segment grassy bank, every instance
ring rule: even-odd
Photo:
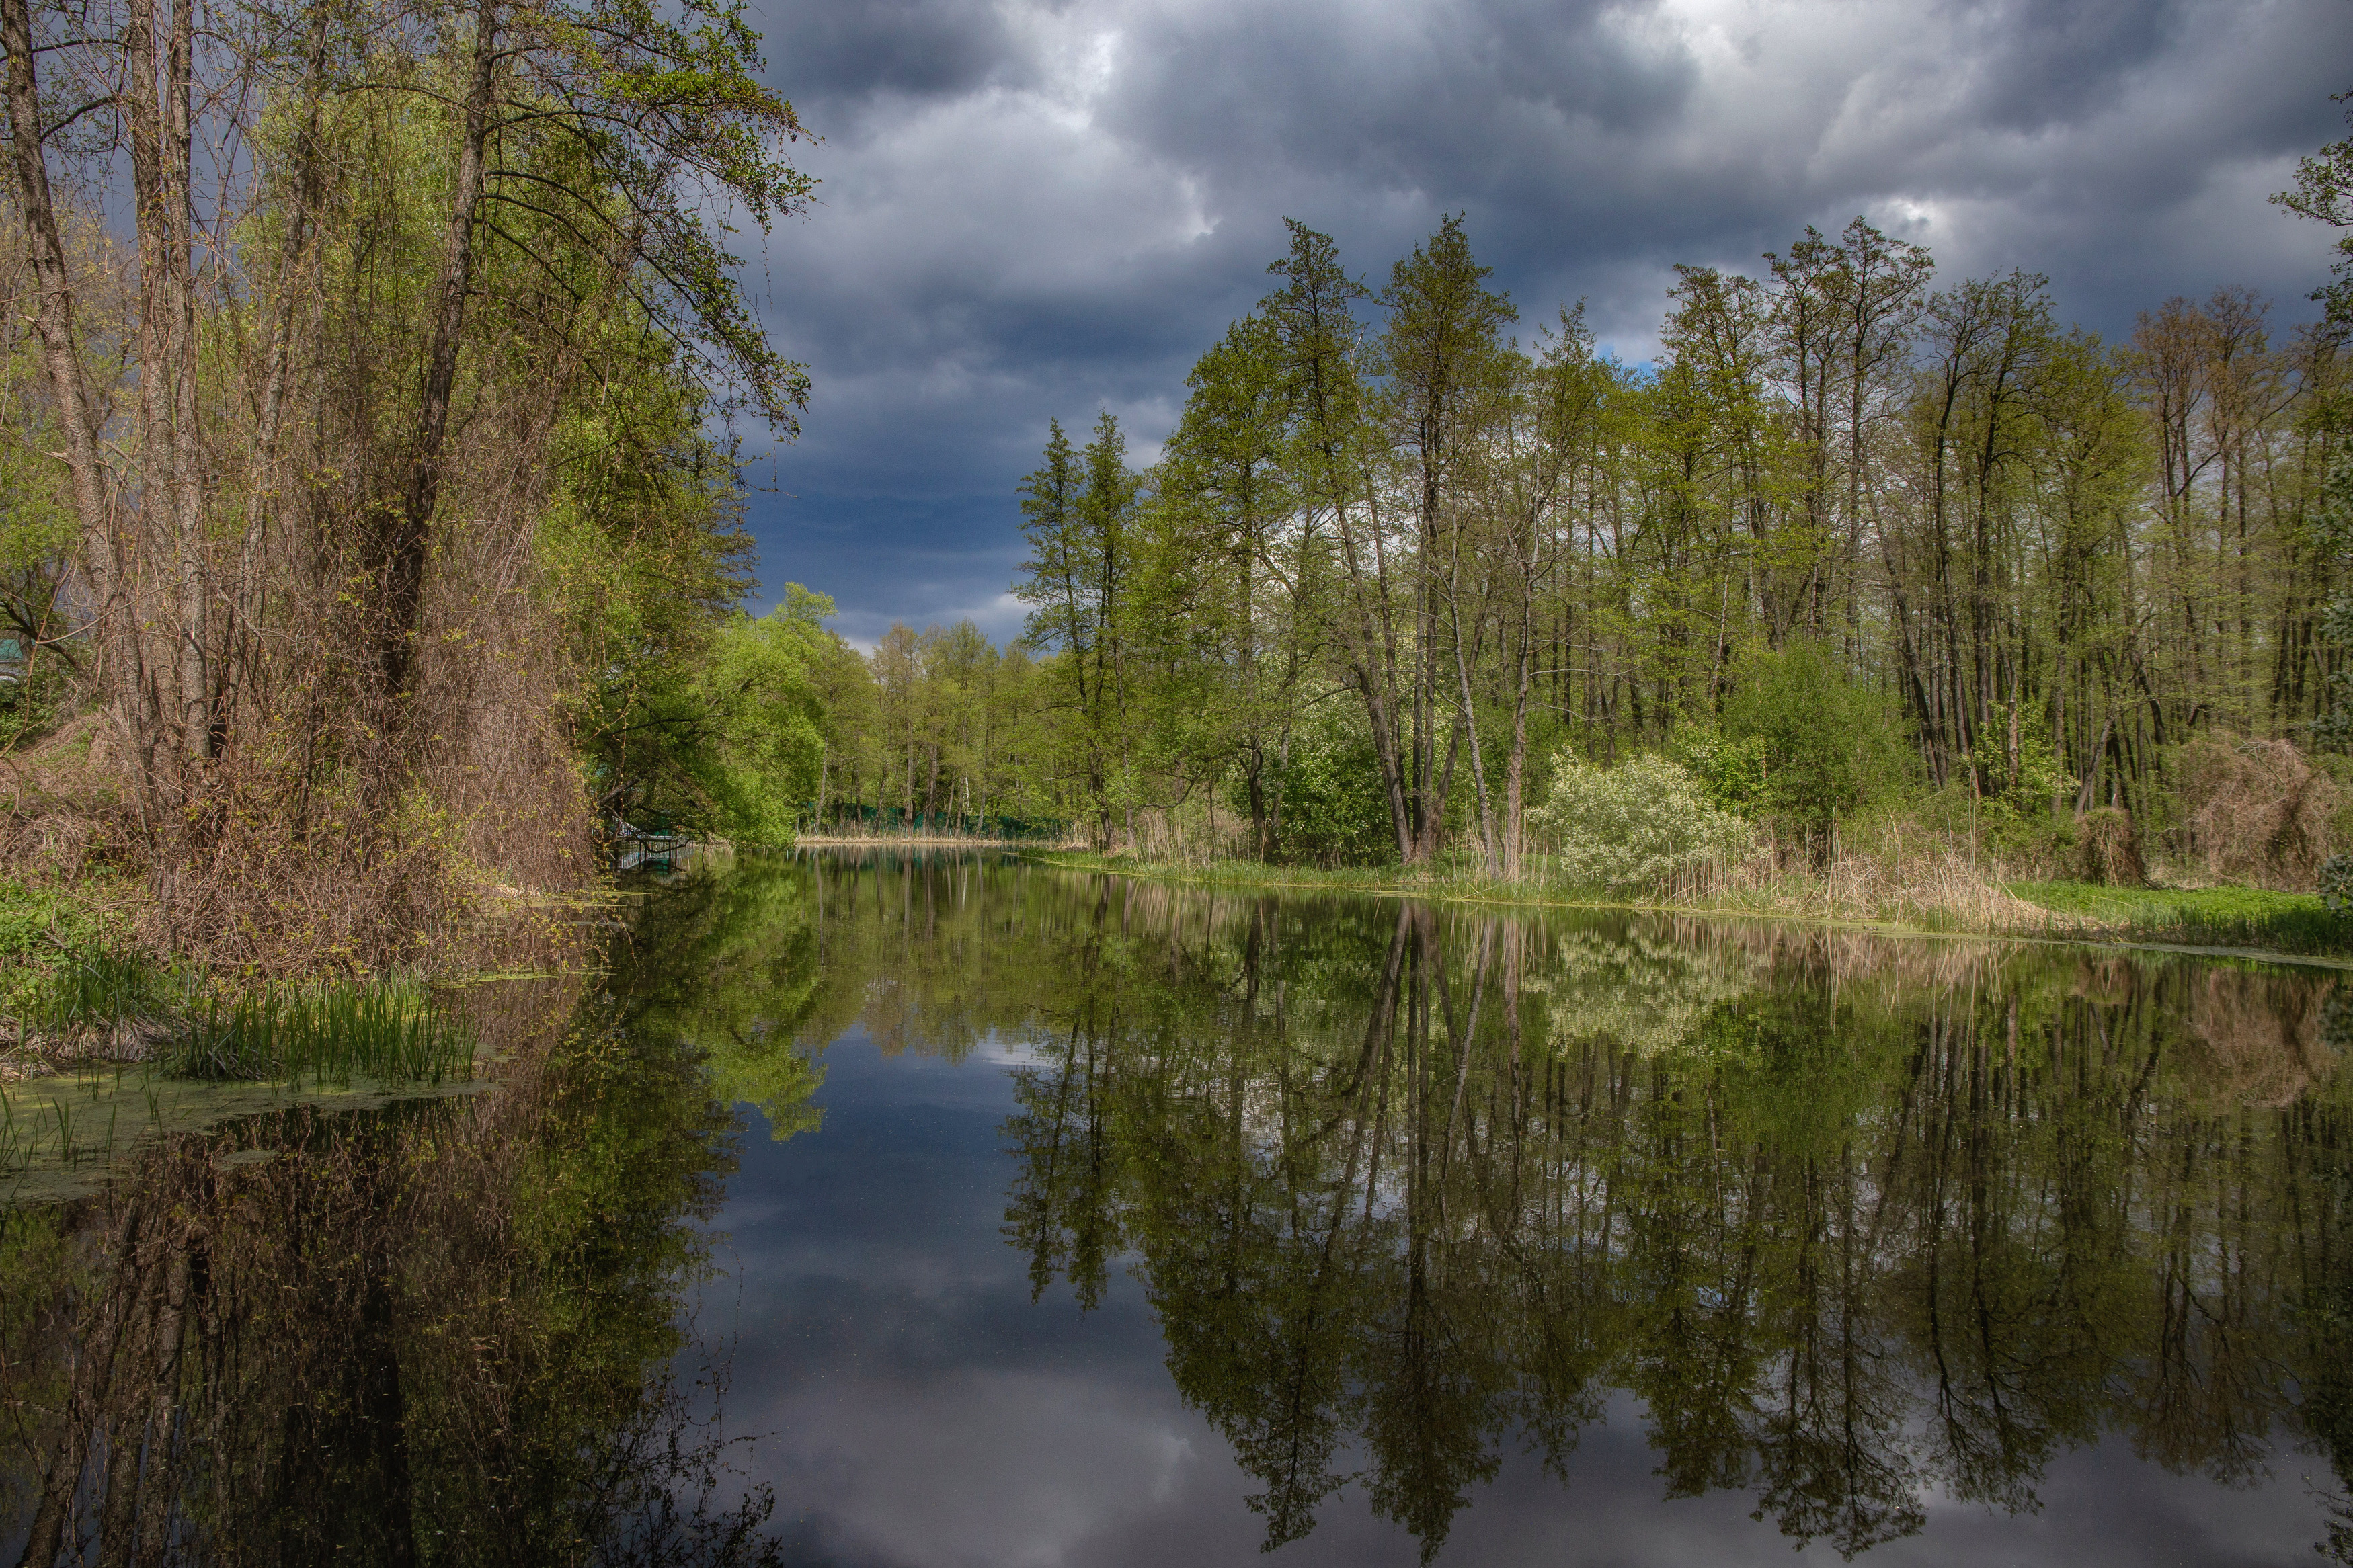
[[[407,977],[293,982],[221,975],[187,963],[160,960],[135,941],[136,896],[100,878],[64,887],[0,880],[0,1082],[66,1071],[136,1065],[150,1072],[193,1080],[350,1085],[355,1078],[386,1086],[468,1077],[475,1049],[471,1030],[436,1003],[420,981]]]
[[[2245,948],[2317,955],[2353,954],[2353,922],[2329,913],[2318,895],[2233,887],[2198,889],[2126,889],[2070,882],[2022,882],[2010,885],[2014,895],[2052,913],[2059,924],[2131,940]]]
[[[1041,863],[1236,890],[1324,891],[1396,895],[1442,901],[1811,920],[1905,931],[2037,937],[2221,947],[2316,956],[2353,956],[2353,922],[2329,914],[2317,896],[2242,888],[2124,889],[2070,882],[1979,883],[1961,896],[1927,900],[1874,898],[1867,889],[1852,894],[1813,877],[1788,875],[1741,887],[1644,899],[1539,880],[1504,883],[1461,864],[1420,870],[1397,867],[1317,868],[1226,860],[1190,865],[1153,863],[1127,857],[1059,851],[1031,856]]]

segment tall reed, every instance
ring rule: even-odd
[[[473,1031],[463,1021],[437,1006],[417,981],[386,981],[315,984],[263,984],[231,998],[210,997],[191,1012],[186,1029],[160,1054],[164,1069],[187,1077],[214,1079],[295,1079],[304,1077],[347,1086],[356,1075],[385,1082],[438,1082],[468,1075],[476,1045]]]

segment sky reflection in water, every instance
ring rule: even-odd
[[[1367,900],[1259,902],[1023,868],[760,861],[660,898],[639,930],[642,1018],[702,1040],[722,1082],[795,1131],[776,1141],[754,1110],[726,1193],[702,1326],[736,1338],[727,1426],[752,1433],[796,1562],[883,1565],[1246,1563],[1279,1536],[1281,1563],[1775,1563],[1862,1551],[1872,1563],[2310,1563],[2342,1494],[2328,1449],[2344,1433],[2345,1115],[2319,976],[2180,962],[1556,917],[1510,921]]]

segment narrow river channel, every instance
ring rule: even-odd
[[[0,1563],[49,1540],[96,1563],[759,1563],[901,1568],[1161,1564],[1655,1563],[2283,1564],[2353,1559],[2353,1087],[2333,972],[2168,954],[1336,896],[1269,897],[1064,871],[996,854],[809,853],[742,858],[647,882],[603,971],[471,986],[491,1089],[346,1108],[302,1100],[168,1131],[81,1183],[26,1179],[0,1232]]]

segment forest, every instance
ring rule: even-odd
[[[1264,300],[1200,355],[1158,459],[1139,467],[1110,412],[1075,436],[1057,422],[1021,490],[1026,637],[997,650],[972,626],[892,631],[830,708],[820,816],[834,824],[1032,816],[1072,823],[1095,847],[1157,858],[1451,866],[1518,881],[1611,805],[1610,766],[1653,757],[1691,789],[1693,822],[1656,830],[1702,847],[1711,810],[1762,828],[1777,861],[1827,863],[1834,845],[1911,824],[2025,872],[2137,881],[2144,858],[2308,889],[2328,854],[2340,796],[2348,502],[2343,279],[2315,321],[2239,287],[2150,303],[2123,342],[2067,324],[2041,274],[1947,279],[1926,249],[1857,218],[1834,237],[1809,228],[1748,275],[1677,267],[1651,361],[1633,364],[1599,348],[1578,304],[1527,322],[1475,258],[1466,219],[1451,215],[1376,287],[1347,268],[1333,239],[1294,220]],[[2343,225],[2348,143],[2308,158],[2285,205]]]

